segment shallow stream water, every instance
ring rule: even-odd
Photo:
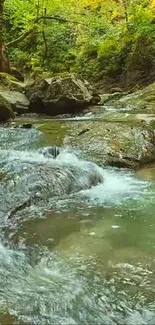
[[[87,161],[80,152],[63,146],[63,141],[67,127],[61,122],[61,133],[59,124],[54,121],[29,130],[18,128],[0,128],[0,277],[0,324],[86,324],[119,324],[154,324],[155,316],[155,205],[154,197],[155,193],[155,167],[152,166],[134,173],[130,171],[104,167],[101,162],[99,167],[95,162]],[[48,146],[56,145],[60,147],[60,155],[54,160],[48,153]]]

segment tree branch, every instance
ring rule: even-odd
[[[65,23],[72,23],[79,24],[87,26],[86,24],[78,22],[79,21],[74,21],[65,19],[58,16],[42,16],[37,19],[36,19],[34,23],[37,24],[40,20],[44,19],[45,20],[54,20]],[[35,25],[33,28],[32,28],[28,31],[23,34],[16,39],[7,43],[6,46],[14,46],[25,39],[28,36],[33,32],[36,27]]]
[[[23,34],[16,39],[7,43],[6,46],[14,46],[20,42],[22,41],[34,31],[34,27],[32,28],[28,31]]]
[[[40,17],[34,22],[37,23],[41,20],[43,19],[50,20],[55,20],[65,23],[72,23],[84,25],[86,26],[87,25],[78,21],[70,20],[57,16],[45,16],[47,17],[42,16]]]

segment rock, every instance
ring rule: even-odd
[[[23,94],[19,92],[15,91],[10,91],[4,90],[6,91],[0,91],[0,95],[9,102],[13,111],[18,113],[19,114],[23,114],[28,112],[29,107],[30,103],[27,97]]]
[[[33,125],[30,123],[25,123],[20,127],[26,129],[31,129]]]
[[[0,72],[0,89],[3,90],[8,90],[8,89],[10,90],[21,91],[21,92],[25,90],[26,84],[22,82],[19,82],[18,79],[17,79],[13,76],[9,74],[2,72]]]
[[[101,162],[106,166],[112,166],[126,168],[137,168],[145,165],[151,162],[155,161],[155,132],[151,126],[145,123],[145,124],[133,118],[133,120],[127,121],[123,119],[118,121],[113,121],[112,119],[113,113],[111,113],[111,121],[110,118],[110,114],[108,117],[108,121],[90,121],[78,122],[74,124],[74,128],[68,123],[66,126],[71,137],[71,143],[73,148],[79,150],[91,160],[97,162],[99,165]],[[83,135],[78,137],[77,136],[78,133],[82,132],[85,128],[89,128],[89,132],[83,133]]]
[[[69,113],[75,113],[81,111],[89,105],[93,105],[100,101],[100,98],[89,85],[86,81],[85,84],[82,80],[78,79],[73,75],[69,74],[69,75],[61,77],[57,76],[52,78],[43,79],[38,82],[38,81],[32,86],[27,86],[26,92],[26,96],[30,99],[30,112],[40,113],[45,114],[51,115],[51,116]]]
[[[88,129],[84,129],[78,133],[78,137],[79,136],[89,131],[91,129],[86,128]]]
[[[10,103],[0,94],[0,122],[5,122],[10,119],[15,117],[14,112],[12,111]]]
[[[19,92],[24,93],[25,92],[26,84],[22,82],[16,81],[11,80],[10,85],[9,83],[9,88],[10,90]]]
[[[60,149],[58,147],[54,146],[52,147],[46,147],[39,150],[39,152],[43,154],[45,156],[49,158],[56,158],[60,153]]]
[[[4,72],[0,72],[0,84],[7,85],[8,85],[10,81],[18,81],[15,77],[10,75],[10,74]]]
[[[138,161],[135,161],[134,158],[132,162],[131,158],[129,159],[123,159],[122,157],[122,159],[118,157],[111,157],[109,160],[108,158],[106,164],[113,167],[122,168],[134,169],[139,167],[139,165],[140,165]]]
[[[116,91],[118,92],[108,93],[107,93],[100,95],[101,99],[99,103],[101,105],[103,105],[108,102],[111,101],[120,99],[122,96],[127,94],[126,92]]]
[[[149,111],[155,111],[155,83],[154,83],[142,89],[134,91],[133,93],[128,93],[128,94],[124,96],[124,92],[123,95],[121,98],[117,98],[118,99],[116,103],[115,100],[116,98],[109,98],[108,105],[114,105],[116,109],[117,108],[132,109]]]

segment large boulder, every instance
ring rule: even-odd
[[[15,117],[14,112],[12,111],[10,103],[0,94],[0,123],[3,122],[5,122],[10,119]]]
[[[75,113],[84,109],[86,106],[96,104],[100,101],[100,96],[94,93],[94,92],[90,85],[86,82],[76,78],[74,75],[69,74],[69,75],[61,77],[60,76],[51,78],[43,79],[36,82],[33,86],[29,86],[26,91],[26,95],[30,101],[30,112],[47,114],[52,116],[61,114],[70,113]]]
[[[28,113],[30,103],[28,99],[25,95],[25,94],[15,91],[3,90],[4,91],[0,91],[0,95],[10,103],[12,110],[18,114],[21,114]]]

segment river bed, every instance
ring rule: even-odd
[[[155,206],[154,198],[155,192],[155,169],[153,165],[135,172],[124,169],[105,167],[101,160],[98,166],[98,157],[92,161],[86,158],[88,152],[83,153],[73,148],[64,146],[63,141],[67,133],[66,124],[61,122],[61,133],[59,122],[54,122],[36,121],[37,127],[29,130],[11,127],[0,129],[0,239],[0,324],[101,324],[121,325],[126,324],[154,324],[155,314],[155,220],[154,216]],[[48,146],[58,145],[61,149],[60,155],[54,160],[48,153]]]

